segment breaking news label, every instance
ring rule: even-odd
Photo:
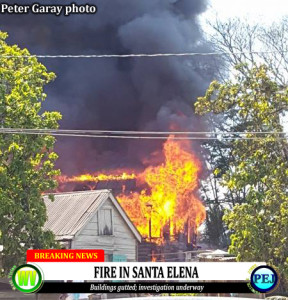
[[[279,277],[276,271],[264,262],[143,262],[105,262],[104,250],[27,250],[27,264],[20,266],[15,266],[10,273],[11,283],[15,289],[25,293],[142,293],[247,293],[268,293],[274,291],[279,283]]]

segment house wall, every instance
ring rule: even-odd
[[[95,214],[92,218],[76,236],[72,242],[71,249],[103,249],[105,253],[105,260],[108,260],[108,255],[112,254],[121,255],[125,255],[128,261],[137,261],[137,250],[138,242],[128,226],[115,207],[110,198],[105,201],[105,202],[99,210]],[[112,218],[113,234],[108,236],[108,235],[99,236],[98,219],[98,213],[101,213],[101,209],[112,209]]]

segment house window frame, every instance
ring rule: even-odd
[[[100,236],[107,237],[105,236],[109,237],[114,236],[114,230],[113,213],[113,209],[111,208],[100,208],[97,213],[98,214],[97,218],[98,216],[98,235]],[[104,211],[102,210],[106,210],[110,211],[111,219],[111,234],[107,235],[109,234],[101,234],[100,231],[100,217],[101,211]]]

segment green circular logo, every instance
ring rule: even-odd
[[[15,269],[12,275],[12,281],[15,288],[20,291],[26,293],[31,293],[35,292],[40,289],[43,283],[43,277],[41,272],[38,268],[33,265],[26,264],[20,266]]]

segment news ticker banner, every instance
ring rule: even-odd
[[[279,277],[274,270],[262,262],[183,262],[179,263],[173,262],[104,262],[104,250],[27,250],[27,264],[18,267],[14,267],[11,271],[11,282],[14,287],[25,293],[35,292],[46,293],[169,293],[239,293],[266,292],[277,287]]]
[[[122,280],[131,281],[139,280],[142,281],[157,281],[161,280],[174,281],[185,281],[189,280],[196,281],[244,281],[248,279],[248,270],[264,264],[262,263],[239,263],[229,262],[225,263],[213,262],[204,262],[197,263],[187,262],[183,263],[163,262],[140,263],[124,262],[104,262],[100,263],[88,262],[83,263],[77,262],[67,262],[63,263],[53,262],[34,262],[30,265],[34,265],[43,271],[45,280],[71,280],[76,281],[80,280],[91,281],[95,280],[104,281],[124,281]]]
[[[41,288],[37,293],[108,293],[123,293],[160,294],[190,294],[195,293],[199,294],[208,293],[253,293],[253,290],[249,286],[249,282],[229,282],[225,283],[221,282],[199,282],[195,283],[189,282],[149,282],[145,282],[123,283],[116,282],[108,283],[90,283],[86,282],[82,283],[67,283],[45,282]]]

